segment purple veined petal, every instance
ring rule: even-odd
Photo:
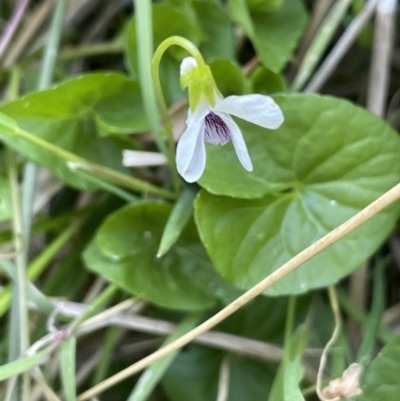
[[[199,121],[193,122],[189,125],[184,133],[178,142],[176,160],[178,173],[188,182],[195,182],[200,178],[205,168],[206,162],[206,154],[204,140],[204,119]]]
[[[235,122],[228,114],[222,113],[217,113],[223,120],[227,126],[230,132],[232,138],[232,142],[236,152],[238,158],[243,167],[248,171],[253,171],[253,166],[241,131],[239,127]]]
[[[230,141],[232,138],[230,131],[228,127],[225,123],[223,119],[217,114],[210,112],[205,118],[204,139],[205,141],[215,145],[223,145]]]
[[[280,108],[271,97],[259,94],[250,94],[252,95],[234,96],[230,96],[218,102],[215,108],[216,111],[230,114],[265,128],[271,129],[275,129],[280,127],[284,120],[283,114]]]

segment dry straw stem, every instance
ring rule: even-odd
[[[372,54],[370,75],[368,89],[368,93],[367,108],[375,114],[381,117],[385,116],[386,102],[389,82],[391,62],[394,40],[394,33],[396,14],[396,0],[380,0],[377,9],[375,24],[374,41]]]
[[[54,5],[53,0],[47,0],[39,5],[35,11],[30,15],[29,20],[29,24],[27,21],[23,28],[10,49],[10,52],[6,55],[4,63],[4,67],[9,68],[16,62],[32,39],[40,29],[43,25],[48,17]]]
[[[335,327],[332,336],[324,348],[322,355],[321,354],[320,364],[317,377],[316,391],[318,396],[321,401],[338,401],[339,397],[331,400],[325,397],[323,393],[322,388],[323,375],[326,363],[328,353],[331,348],[337,339],[339,335],[341,327],[341,321],[339,304],[335,290],[333,286],[328,287],[329,294],[329,298],[333,313],[334,313]]]
[[[218,388],[217,401],[227,401],[229,394],[230,371],[230,369],[229,356],[226,356],[223,360],[220,367],[219,378]]]
[[[202,334],[214,327],[281,279],[318,254],[370,219],[375,215],[387,207],[400,198],[400,184],[398,184],[383,195],[344,223],[298,254],[260,282],[212,317],[189,332],[168,345],[102,382],[78,396],[78,401],[83,401],[95,396],[121,381],[142,370],[156,361],[172,352],[176,351],[188,344]]]
[[[354,43],[363,27],[367,24],[368,20],[370,19],[376,8],[376,6],[379,0],[369,0],[361,11],[353,20],[344,33],[337,42],[330,53],[325,59],[303,92],[317,92],[325,83],[351,46]]]
[[[236,352],[241,354],[269,361],[280,362],[283,356],[283,350],[278,346],[269,343],[218,331],[210,331],[199,336],[193,341],[207,346],[232,352]],[[146,317],[137,314],[139,310],[144,304],[137,304],[126,313],[121,313],[113,317],[109,317],[102,320],[97,319],[88,326],[80,328],[76,334],[80,335],[84,334],[113,325],[123,328],[154,335],[167,335],[175,330],[176,325],[168,321]],[[87,307],[86,305],[78,304],[69,302],[54,300],[57,312],[63,316],[74,317],[80,316]],[[48,344],[48,339],[47,341],[40,346],[42,347]],[[309,377],[313,377],[313,373],[309,371]]]

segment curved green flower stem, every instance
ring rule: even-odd
[[[175,144],[173,134],[173,126],[168,112],[168,108],[164,97],[159,75],[159,69],[161,60],[166,50],[170,47],[175,45],[183,48],[196,59],[198,66],[202,67],[206,65],[201,54],[195,45],[185,38],[178,36],[171,36],[163,41],[157,48],[152,59],[151,72],[156,93],[157,100],[160,108],[165,126],[165,132],[168,140],[169,150],[168,158],[172,163],[172,167],[174,174],[174,182],[176,190],[180,187],[180,180],[175,165]]]

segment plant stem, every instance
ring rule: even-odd
[[[29,332],[27,284],[26,273],[26,260],[23,253],[23,248],[25,245],[23,241],[23,231],[21,210],[20,193],[18,178],[17,165],[13,151],[8,148],[8,157],[9,179],[11,192],[12,214],[12,218],[14,238],[14,246],[17,253],[15,258],[16,268],[15,283],[13,291],[13,301],[11,310],[10,325],[10,337],[9,360],[11,361],[23,355],[29,346]],[[18,96],[20,79],[20,69],[14,69],[11,79],[9,97],[13,99]],[[22,400],[28,400],[29,394],[29,378],[24,374],[22,386]],[[18,397],[14,379],[8,381],[7,386],[11,399],[17,399]]]
[[[20,23],[29,3],[29,0],[20,0],[15,9],[14,13],[6,27],[3,35],[0,41],[0,58],[1,58],[8,45]]]
[[[313,72],[315,67],[323,55],[332,37],[342,20],[348,8],[352,2],[352,0],[338,0],[333,7],[321,25],[303,59],[297,74],[292,85],[292,91],[298,91],[302,88]]]
[[[48,265],[48,264],[54,257],[79,229],[83,225],[86,220],[85,216],[77,219],[49,244],[46,249],[31,262],[27,269],[26,275],[29,281],[33,281],[36,280]],[[9,288],[7,285],[0,295],[0,317],[4,313],[8,306],[11,298]],[[23,258],[22,251],[19,256]],[[24,263],[25,265],[25,258]]]
[[[111,377],[83,393],[78,397],[78,401],[83,401],[95,396],[124,379],[140,371],[166,355],[183,347],[202,334],[215,326],[276,283],[306,262],[332,245],[367,221],[400,198],[400,184],[398,184],[388,191],[354,216],[295,256],[223,309],[191,331],[165,347],[157,351]]]
[[[138,55],[138,65],[140,84],[144,105],[149,123],[155,138],[156,143],[159,149],[168,157],[169,153],[161,133],[159,122],[159,114],[157,108],[157,103],[151,73],[151,62],[153,51],[153,29],[152,25],[151,0],[133,0],[133,4],[136,12],[136,32]]]
[[[84,169],[89,173],[93,173],[102,178],[109,180],[116,184],[135,191],[150,193],[164,197],[168,199],[176,199],[176,194],[148,183],[106,167],[89,161],[57,146],[41,138],[21,129],[16,125],[15,121],[9,118],[4,118],[0,120],[0,126],[3,131],[2,133],[9,136],[20,136],[26,140],[49,151],[58,157],[66,161],[67,165],[72,169]],[[12,139],[2,136],[11,147],[13,143]]]
[[[326,363],[328,353],[330,349],[337,339],[340,332],[341,326],[341,321],[339,304],[336,292],[334,286],[329,286],[328,289],[330,303],[334,317],[335,324],[333,333],[330,339],[324,348],[321,356],[319,369],[318,370],[316,389],[317,394],[320,400],[328,401],[325,397],[322,392],[322,387],[323,375]]]
[[[173,36],[164,40],[157,48],[154,54],[151,64],[151,72],[158,102],[162,115],[165,127],[165,131],[168,139],[169,151],[167,156],[174,175],[174,185],[177,192],[180,186],[180,179],[175,166],[175,143],[173,133],[173,126],[168,112],[168,108],[163,93],[159,75],[159,69],[161,60],[163,55],[168,48],[174,45],[180,46],[186,50],[195,58],[199,67],[205,66],[204,60],[196,46],[188,40],[182,37],[177,36]]]
[[[68,61],[82,58],[102,55],[117,54],[121,54],[124,50],[124,45],[120,43],[116,42],[105,42],[103,43],[95,43],[82,46],[76,47],[67,48],[60,52],[58,58],[59,61]]]
[[[95,299],[90,305],[90,307],[86,309],[82,314],[73,321],[69,327],[71,332],[78,328],[81,323],[90,317],[94,314],[106,303],[116,294],[119,288],[116,284],[109,284]]]
[[[367,102],[367,108],[380,117],[384,117],[386,113],[386,104],[389,85],[391,65],[391,60],[395,36],[394,31],[396,23],[396,6],[397,0],[385,0],[378,3],[375,24],[374,42],[371,60],[370,75],[369,80]]]
[[[18,252],[16,259],[16,276],[15,285],[13,293],[14,296],[11,317],[11,329],[16,323],[17,333],[12,330],[10,341],[10,352],[13,347],[11,343],[16,342],[15,352],[17,351],[15,356],[21,357],[25,352],[29,346],[28,312],[27,301],[27,291],[26,268],[23,252]],[[21,250],[23,246],[22,235],[22,230],[21,209],[17,171],[17,167],[13,151],[8,150],[9,166],[9,177],[11,188],[11,196],[13,208],[13,217],[14,245],[16,250]],[[28,390],[26,387],[27,381],[24,379],[23,392],[23,400],[27,400]],[[12,359],[13,355],[9,354]]]
[[[38,89],[41,90],[49,86],[52,81],[53,73],[57,57],[58,49],[61,37],[65,14],[70,0],[58,0],[56,6],[51,25],[48,39],[43,58],[42,68],[38,84]],[[32,212],[37,172],[37,165],[31,161],[27,161],[24,171],[24,178],[22,190],[22,206],[23,228],[23,235],[25,247],[24,252],[25,260],[28,260],[32,218]]]
[[[357,38],[359,33],[371,17],[379,0],[368,0],[368,1],[360,13],[356,16],[325,59],[304,90],[304,92],[317,92],[325,83],[351,46]]]
[[[367,323],[363,327],[365,333],[357,354],[357,362],[364,366],[364,368],[367,367],[371,360],[371,356],[372,356],[381,322],[383,313],[385,309],[385,290],[384,273],[387,263],[384,259],[375,263],[372,279],[373,285],[372,304]]]

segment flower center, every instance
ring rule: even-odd
[[[222,118],[212,112],[210,112],[205,118],[205,130],[204,139],[205,141],[215,145],[223,145],[230,141],[232,137],[231,133],[228,127]]]

